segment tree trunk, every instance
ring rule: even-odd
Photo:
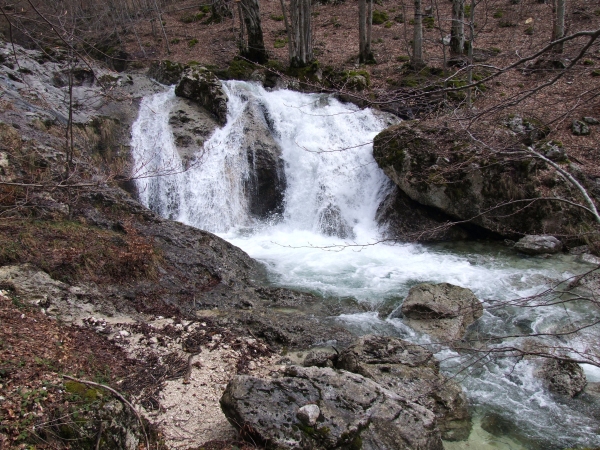
[[[464,44],[465,40],[464,33],[464,4],[465,0],[453,0],[452,19],[451,31],[450,50],[453,55],[462,55],[464,52]]]
[[[554,0],[554,8],[555,13],[554,18],[554,23],[552,39],[554,41],[562,38],[565,34],[565,20],[566,0]],[[562,53],[564,47],[563,42],[554,46],[553,51],[556,53]]]
[[[268,61],[268,56],[264,44],[262,28],[260,18],[260,12],[258,0],[240,0],[241,21],[243,21],[243,26],[246,32],[246,38],[240,44],[241,55],[254,62],[262,64]]]
[[[413,43],[413,52],[411,64],[414,69],[419,69],[424,66],[423,51],[423,38],[422,15],[422,0],[415,0],[414,26]]]
[[[303,67],[311,63],[313,59],[312,36],[311,0],[291,0],[290,4],[291,26],[291,33],[292,39],[290,43],[291,53],[290,65],[293,67]]]
[[[359,0],[359,60],[361,64],[374,62],[374,58],[371,49],[372,10],[372,0]]]

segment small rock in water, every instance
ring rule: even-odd
[[[315,425],[320,414],[320,409],[317,405],[313,404],[309,404],[299,408],[296,415],[299,420],[304,424],[309,426],[313,426]]]
[[[587,383],[587,380],[584,372],[580,365],[573,361],[548,359],[544,364],[541,375],[546,381],[548,385],[548,389],[552,392],[573,397],[584,389]]]
[[[519,251],[526,254],[533,255],[557,253],[562,250],[562,244],[558,239],[553,236],[547,235],[528,235],[519,240],[515,245],[514,248]]]

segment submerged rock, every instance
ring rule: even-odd
[[[439,370],[439,365],[431,352],[420,346],[396,338],[370,335],[362,337],[340,354],[336,364],[337,368],[360,374],[373,380],[404,398],[419,404],[434,412],[443,439],[456,441],[468,439],[471,428],[471,422],[466,399],[461,387],[455,382],[446,378]]]
[[[587,380],[584,372],[580,365],[573,361],[563,360],[548,359],[544,364],[541,371],[541,376],[546,382],[550,391],[555,393],[572,397],[583,391],[587,383]]]
[[[411,288],[401,307],[401,312],[407,324],[414,329],[428,334],[435,338],[446,342],[459,339],[464,335],[466,328],[483,315],[483,306],[471,290],[450,284],[444,283],[435,285],[424,283]]]
[[[176,95],[182,97],[192,100],[212,113],[221,125],[226,124],[227,114],[227,96],[223,90],[221,82],[213,73],[201,66],[188,67],[184,72],[175,90]]]
[[[562,244],[558,239],[553,236],[545,235],[528,235],[519,240],[515,245],[514,248],[519,251],[531,255],[548,254],[559,253],[562,249]]]
[[[369,379],[357,374],[325,368],[292,366],[287,368],[283,376],[263,379],[250,376],[236,376],[229,383],[221,399],[221,406],[230,423],[256,442],[260,442],[268,447],[284,449],[314,449],[361,448],[365,450],[386,448],[405,449],[442,450],[443,446],[433,413],[426,408],[398,395]],[[320,413],[314,425],[310,426],[297,417],[298,410],[308,404],[317,405]]]

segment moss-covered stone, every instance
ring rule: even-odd
[[[513,237],[519,234],[559,233],[566,234],[579,224],[592,221],[582,209],[570,207],[562,202],[543,201],[533,202],[525,199],[547,197],[548,178],[552,178],[553,195],[577,202],[581,201],[573,193],[572,187],[562,178],[551,177],[553,168],[532,158],[516,158],[503,153],[493,153],[484,148],[480,148],[466,136],[451,129],[434,127],[420,121],[406,121],[382,131],[374,140],[374,155],[376,160],[390,178],[413,200],[423,205],[435,208],[452,217],[469,221],[492,232]],[[520,120],[519,124],[530,133],[535,128],[540,137],[545,131],[538,122]],[[506,126],[500,123],[497,128]]]

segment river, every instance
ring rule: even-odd
[[[175,174],[137,179],[141,201],[161,215],[216,233],[267,266],[271,284],[318,293],[326,300],[352,298],[368,305],[369,312],[332,318],[358,334],[375,333],[394,335],[433,348],[446,374],[455,376],[466,392],[473,409],[475,427],[468,442],[445,444],[448,449],[487,448],[563,449],[569,447],[600,446],[597,405],[580,400],[561,400],[548,393],[535,375],[538,364],[529,359],[487,357],[475,363],[466,355],[461,355],[408,328],[400,319],[390,319],[384,312],[398,307],[411,286],[424,282],[446,282],[469,288],[484,302],[485,311],[476,328],[482,338],[528,333],[552,332],[569,322],[585,321],[598,312],[580,304],[528,308],[502,303],[539,293],[555,282],[592,268],[567,254],[546,259],[521,256],[503,245],[483,242],[432,244],[393,243],[380,242],[382,234],[375,220],[376,209],[393,186],[372,158],[372,138],[387,125],[381,116],[320,94],[305,94],[284,90],[268,92],[259,85],[231,80],[223,84],[229,99],[227,125],[215,131],[205,145],[206,150],[201,162],[185,172],[169,127],[169,113],[174,100],[174,88],[144,99],[131,135],[135,162],[150,173],[168,166]],[[244,130],[244,106],[251,99],[262,106],[276,140],[281,147],[287,186],[282,216],[258,223],[249,214],[244,190],[250,167],[241,143]],[[587,336],[572,339],[566,343],[581,350],[598,331],[597,327],[589,330]],[[600,381],[600,371],[593,366],[584,367],[589,381]],[[500,431],[492,435],[480,428],[482,421]],[[343,237],[332,235],[331,229],[344,229]]]

